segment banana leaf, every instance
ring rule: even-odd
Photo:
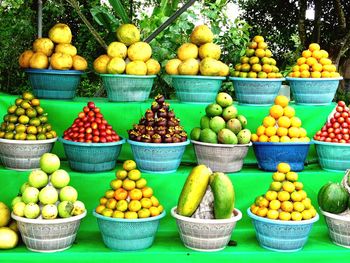
[[[118,14],[124,24],[128,23],[132,22],[131,21],[124,7],[120,1],[118,0],[109,0],[110,5],[112,6],[116,14]]]
[[[113,15],[107,7],[101,6],[97,6],[90,9],[90,12],[93,18],[97,23],[105,28],[109,31],[115,31],[115,30],[120,24],[119,20]]]

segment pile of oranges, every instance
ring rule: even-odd
[[[311,140],[307,136],[307,131],[301,127],[302,123],[300,119],[295,116],[295,109],[287,104],[290,102],[286,96],[279,95],[275,99],[274,104],[269,111],[269,115],[264,118],[262,125],[258,127],[256,133],[252,135],[251,140],[254,142],[307,142]]]
[[[272,177],[273,181],[270,185],[269,190],[264,195],[258,196],[255,200],[254,204],[251,205],[250,210],[253,213],[258,216],[270,218],[269,219],[289,221],[290,220],[297,221],[310,219],[316,216],[316,211],[311,202],[310,198],[307,197],[307,193],[303,189],[303,183],[298,181],[298,173],[291,171],[289,163],[279,163],[277,167],[277,172],[274,173]]]
[[[297,64],[292,68],[292,72],[289,73],[288,77],[301,78],[333,78],[340,77],[340,73],[336,72],[336,67],[328,57],[328,52],[321,49],[319,44],[315,43],[310,44],[308,49],[303,51],[301,57],[297,59]]]

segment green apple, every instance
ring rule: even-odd
[[[27,204],[30,203],[36,203],[38,202],[39,190],[36,188],[31,186],[26,188],[22,196],[22,198],[23,202]]]
[[[58,200],[58,193],[55,187],[51,186],[47,186],[43,188],[42,188],[39,193],[39,200],[42,204],[46,205],[49,204],[53,204],[57,202]]]
[[[50,174],[54,172],[59,169],[60,165],[60,160],[57,155],[50,153],[46,153],[42,155],[39,162],[40,162],[40,166],[41,170],[42,170],[48,174]]]
[[[54,187],[58,188],[62,188],[68,185],[70,181],[70,177],[68,173],[64,170],[60,169],[52,173],[50,177],[50,181]]]
[[[24,209],[24,215],[26,218],[33,219],[37,218],[40,214],[40,208],[38,204],[34,203],[27,203]]]
[[[68,201],[75,202],[77,200],[78,196],[78,194],[75,188],[71,186],[64,186],[60,191],[59,195],[60,201]]]
[[[48,176],[44,171],[40,170],[34,170],[29,174],[28,181],[29,185],[36,188],[42,188],[48,184]]]

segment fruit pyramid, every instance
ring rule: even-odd
[[[100,55],[93,63],[94,70],[98,73],[103,74],[123,74],[125,73],[131,75],[155,75],[159,73],[161,67],[158,61],[152,58],[152,48],[148,43],[140,41],[140,31],[134,24],[122,24],[117,30],[116,35],[118,40],[110,43],[107,49],[107,54]]]
[[[257,216],[266,217],[270,219],[287,221],[291,220],[295,221],[306,220],[310,219],[316,216],[316,211],[311,202],[310,198],[307,197],[307,193],[303,189],[303,183],[298,181],[298,175],[296,172],[290,171],[290,167],[288,163],[279,163],[277,167],[277,172],[273,173],[272,177],[273,181],[270,185],[269,190],[264,195],[258,196],[255,201],[251,206],[249,210]]]
[[[214,103],[210,104],[206,107],[206,115],[202,116],[200,123],[200,127],[193,128],[191,132],[191,139],[197,141],[209,143],[234,144],[246,144],[250,142],[251,136],[250,130],[245,128],[247,125],[247,119],[242,115],[238,114],[238,110],[233,104],[233,99],[229,94],[222,92],[218,94]]]
[[[205,76],[219,76],[226,77],[229,73],[229,68],[226,64],[219,60],[221,55],[221,49],[219,45],[213,43],[214,35],[208,26],[204,25],[200,25],[195,27],[190,36],[190,42],[182,44],[177,51],[177,57],[168,61],[165,68],[167,74],[172,75],[197,75],[197,74]]]
[[[35,40],[32,46],[33,50],[27,50],[22,53],[19,58],[19,64],[21,68],[47,69],[49,67],[56,70],[68,70],[70,69],[83,71],[87,69],[88,65],[87,61],[81,56],[77,55],[77,48],[71,44],[72,34],[68,25],[60,23],[58,23],[49,30],[49,38],[39,38]]]
[[[146,179],[142,177],[141,173],[137,168],[136,163],[132,160],[128,160],[123,163],[123,167],[116,172],[116,179],[113,179],[110,183],[111,189],[107,190],[104,196],[100,198],[99,203],[95,211],[104,216],[109,217],[131,219],[154,217],[162,213],[164,209],[157,199],[153,194],[153,189],[147,185]]]
[[[236,64],[233,71],[231,75],[234,77],[249,78],[283,78],[282,74],[279,72],[279,68],[276,66],[277,62],[272,56],[272,52],[268,48],[267,44],[262,36],[257,35],[249,43],[244,55],[240,59],[240,63]]]
[[[14,140],[42,140],[56,138],[57,136],[56,132],[52,130],[52,126],[48,122],[48,115],[40,105],[40,100],[34,97],[32,93],[28,92],[24,92],[21,97],[17,98],[14,105],[9,106],[7,110],[7,114],[3,117],[3,121],[0,127],[0,138]]]
[[[349,109],[344,101],[339,101],[336,106],[334,112],[331,113],[331,117],[327,120],[323,127],[314,135],[313,139],[319,141],[331,142],[338,143],[350,143],[350,134],[349,130],[350,124],[350,113]]]
[[[297,63],[293,66],[292,71],[287,76],[297,78],[335,78],[340,77],[340,73],[336,72],[336,67],[328,57],[328,52],[321,49],[319,44],[315,43],[311,43],[307,50],[302,51],[302,56],[297,59]]]
[[[87,105],[83,109],[83,111],[78,114],[78,118],[76,118],[71,126],[66,130],[64,132],[63,138],[70,141],[86,143],[102,143],[115,142],[120,140],[119,136],[112,127],[107,121],[104,117],[99,108],[92,102],[88,102]]]
[[[155,97],[155,101],[152,102],[151,109],[147,109],[144,115],[140,120],[138,124],[133,125],[133,129],[128,130],[129,138],[130,140],[143,142],[150,143],[174,143],[185,142],[187,139],[187,133],[180,124],[180,119],[176,118],[174,111],[169,108],[170,105],[166,102],[163,95],[160,94]]]
[[[257,129],[256,133],[252,135],[251,141],[255,142],[309,142],[310,140],[307,136],[307,131],[301,127],[302,123],[300,119],[295,116],[295,109],[287,104],[289,103],[287,96],[280,95],[275,98],[274,105],[270,108],[269,112],[270,114],[263,119],[263,123]]]

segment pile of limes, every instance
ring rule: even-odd
[[[288,221],[290,220],[297,221],[310,219],[316,216],[316,211],[306,193],[303,189],[304,188],[303,183],[298,181],[298,173],[291,171],[289,163],[278,163],[277,170],[272,176],[273,181],[270,186],[269,190],[263,195],[257,197],[250,208],[251,212],[258,216],[265,217],[271,219]]]

